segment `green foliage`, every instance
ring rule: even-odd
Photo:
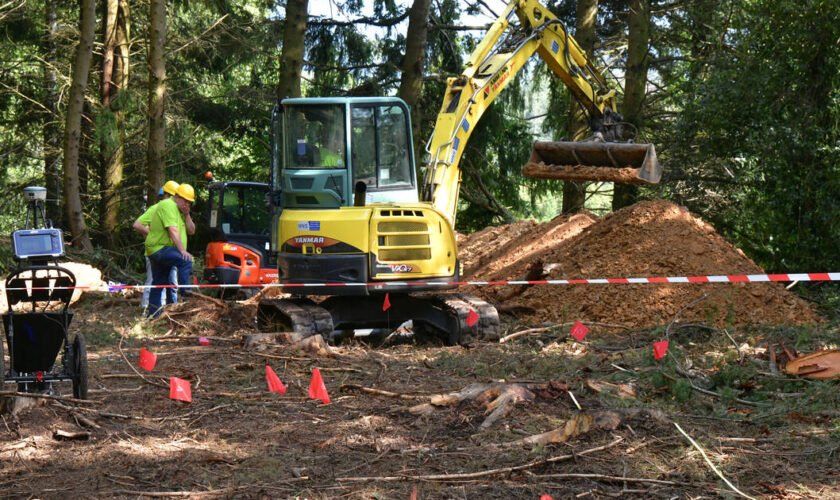
[[[840,131],[837,98],[840,87],[840,55],[825,41],[840,39],[840,11],[831,1],[773,2],[761,0],[743,3],[734,9],[729,32],[723,44],[706,46],[702,66],[697,59],[688,70],[696,79],[673,82],[686,92],[671,151],[676,167],[684,172],[687,180],[672,187],[681,193],[676,197],[704,215],[764,267],[782,271],[831,268],[837,261],[834,250],[837,230],[840,225],[840,210],[835,202],[840,183]],[[702,191],[714,196],[695,196]],[[717,18],[713,12],[705,18]]]

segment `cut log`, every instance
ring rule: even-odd
[[[430,403],[417,405],[408,409],[413,415],[427,415],[434,411],[434,407],[451,406],[469,400],[473,400],[482,405],[487,416],[480,426],[481,429],[489,428],[499,419],[509,413],[513,407],[522,402],[535,400],[535,395],[525,385],[504,383],[484,384],[476,383],[468,386],[461,391],[431,396]]]
[[[324,340],[321,335],[313,335],[289,345],[290,348],[297,351],[314,354],[320,356],[333,356],[334,354],[332,350]]]

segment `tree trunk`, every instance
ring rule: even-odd
[[[277,91],[278,99],[301,96],[301,79],[304,51],[304,43],[307,26],[308,6],[308,0],[286,0],[286,13],[281,54],[279,64],[279,75]]]
[[[87,251],[92,250],[81,202],[79,178],[79,162],[81,122],[90,67],[95,29],[95,0],[81,0],[80,5],[80,39],[77,49],[73,66],[72,80],[69,92],[64,139],[64,196],[66,203],[66,215],[70,225],[72,242],[79,248]]]
[[[624,120],[636,126],[638,130],[642,130],[642,112],[647,80],[650,19],[650,5],[649,0],[631,0],[629,4],[628,27],[628,49],[625,73],[625,91],[622,109]],[[637,202],[639,190],[638,185],[626,184],[615,184],[612,205],[614,211]]]
[[[44,57],[42,64],[45,90],[44,103],[45,108],[43,129],[44,151],[44,164],[45,172],[44,181],[47,192],[46,217],[56,225],[61,227],[61,211],[60,206],[61,188],[60,154],[62,145],[61,128],[58,112],[57,57],[57,45],[56,41],[57,27],[57,0],[45,0],[45,6],[44,10],[46,30],[43,49]]]
[[[148,55],[149,81],[148,111],[149,117],[149,132],[147,148],[147,163],[146,198],[150,205],[156,200],[159,188],[163,185],[165,172],[165,126],[164,115],[165,109],[166,75],[164,46],[167,34],[166,15],[166,0],[150,0],[150,22],[149,29],[150,33]]]
[[[406,38],[406,47],[405,54],[402,64],[402,70],[401,81],[398,94],[408,105],[411,111],[413,140],[414,144],[415,156],[419,156],[423,150],[420,139],[421,134],[422,110],[417,105],[422,95],[429,13],[431,0],[415,0],[409,12],[409,23]]]
[[[123,179],[124,132],[122,107],[119,96],[128,83],[129,31],[129,21],[127,0],[106,0],[105,7],[106,11],[103,21],[103,63],[101,93],[101,115],[109,118],[100,131],[101,170],[100,175],[102,186],[100,203],[101,229],[106,248],[112,249],[116,248],[115,234],[119,223],[120,203],[119,190]]]
[[[598,10],[598,0],[578,0],[576,10],[577,14],[575,38],[590,60],[594,57],[594,49],[596,38],[595,24]],[[575,182],[565,181],[563,189],[562,213],[569,213],[581,210],[584,206],[586,191],[586,182]],[[589,134],[589,126],[583,110],[579,104],[573,99],[570,108],[567,130],[571,141],[577,141],[587,138]]]

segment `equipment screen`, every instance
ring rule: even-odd
[[[25,230],[16,231],[12,234],[14,255],[17,260],[34,258],[57,257],[62,256],[64,252],[61,232],[57,229],[47,229]]]

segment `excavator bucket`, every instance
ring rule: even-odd
[[[621,183],[650,184],[658,183],[661,177],[662,168],[657,159],[656,153],[652,144],[638,144],[588,141],[572,142],[539,142],[534,142],[530,159],[522,168],[522,173],[529,177],[541,179],[552,179],[576,181],[603,181]]]

